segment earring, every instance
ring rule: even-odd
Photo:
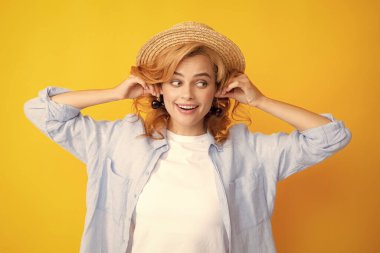
[[[216,105],[215,107],[213,104],[210,110],[211,113],[217,115],[215,116],[219,117],[221,116],[223,112],[222,108],[221,108]],[[218,101],[218,99],[215,100]],[[217,102],[216,103],[217,105]]]
[[[152,101],[151,105],[153,109],[157,109],[161,107],[164,107],[163,95],[161,94],[160,93],[160,97],[158,101],[156,98],[152,100]]]

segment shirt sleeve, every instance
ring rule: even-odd
[[[118,126],[121,120],[112,121],[100,120],[95,120],[89,116],[81,114],[80,109],[67,104],[56,103],[49,97],[54,95],[70,91],[69,89],[58,87],[49,86],[38,92],[38,96],[29,100],[24,103],[24,112],[27,118],[41,131],[52,140],[87,165],[90,158],[98,156],[106,147],[108,143]]]
[[[264,165],[275,177],[277,181],[283,180],[293,174],[322,161],[347,146],[352,137],[350,130],[346,128],[343,121],[335,119],[331,113],[319,114],[333,121],[324,125],[308,129],[303,131],[295,130],[289,134],[284,132],[280,132],[269,135],[261,133],[255,133],[254,143],[256,150]]]

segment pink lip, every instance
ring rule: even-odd
[[[182,114],[188,115],[192,114],[197,110],[198,106],[194,105],[185,104],[181,104],[183,107],[184,105],[191,106],[195,106],[197,107],[191,110],[185,110],[180,108],[178,104],[176,104],[176,107],[178,111]]]

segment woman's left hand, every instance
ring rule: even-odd
[[[220,90],[216,91],[215,97],[220,98],[226,97],[235,99],[241,103],[248,104],[248,105],[256,107],[261,99],[265,97],[258,89],[249,79],[247,75],[243,73],[237,73],[231,77],[228,81],[226,86]]]

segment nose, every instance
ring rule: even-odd
[[[182,95],[181,96],[182,99],[189,100],[193,99],[193,93],[192,88],[190,84],[186,84],[182,86],[183,89],[181,91]]]

